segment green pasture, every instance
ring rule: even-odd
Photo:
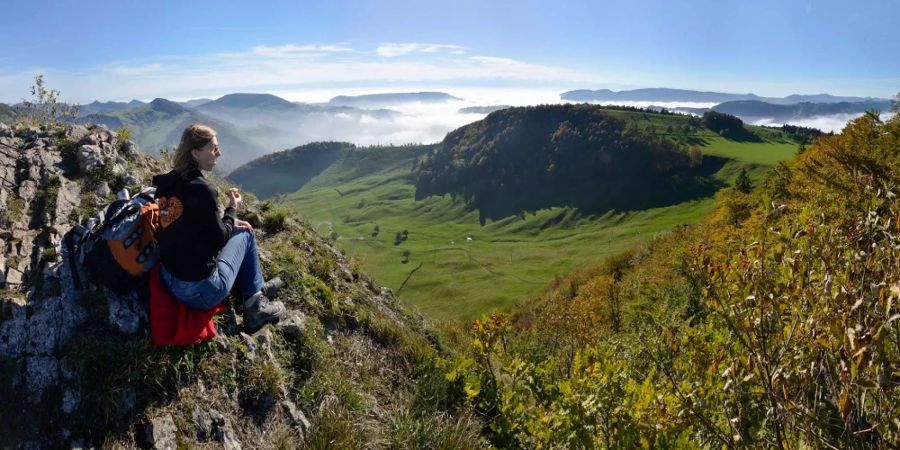
[[[564,275],[576,268],[625,250],[680,225],[696,223],[712,210],[714,203],[711,198],[702,198],[674,205],[633,212],[610,212],[600,215],[584,215],[569,207],[555,207],[480,224],[478,211],[467,211],[461,200],[447,195],[416,200],[412,169],[415,163],[430,147],[393,147],[374,149],[356,149],[343,157],[296,192],[280,197],[322,235],[331,235],[342,248],[381,284],[390,288],[428,317],[443,320],[470,320],[493,309],[510,310],[519,302],[537,293],[555,277]],[[795,155],[797,144],[775,138],[752,142],[733,142],[709,132],[698,135],[703,153],[729,159],[714,177],[729,184],[743,167],[754,180],[760,180],[768,166]],[[661,116],[666,120],[686,120],[677,116]],[[396,240],[405,229],[406,239]]]

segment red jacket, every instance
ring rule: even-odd
[[[158,264],[151,269],[149,286],[150,290],[149,313],[152,342],[154,346],[175,345],[192,345],[214,337],[216,333],[213,316],[228,309],[224,302],[207,311],[200,311],[189,309],[175,298],[166,288],[160,273],[161,266]]]

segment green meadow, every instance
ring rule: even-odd
[[[625,250],[680,225],[695,224],[713,209],[714,201],[709,197],[647,210],[586,215],[570,207],[555,207],[480,224],[478,211],[467,210],[461,199],[447,195],[416,200],[412,168],[432,146],[358,148],[347,152],[297,191],[280,197],[321,234],[332,237],[360,267],[428,317],[441,320],[470,320],[494,309],[507,310],[539,292],[553,278]],[[760,179],[769,166],[796,154],[797,145],[772,131],[749,127],[762,139],[752,142],[729,141],[709,131],[688,136],[707,155],[729,158],[712,178],[729,184],[743,167],[754,181]],[[665,129],[665,120],[684,121],[684,117],[651,115],[658,129]]]

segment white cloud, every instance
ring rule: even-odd
[[[608,81],[594,74],[495,56],[458,56],[463,47],[446,44],[411,44],[414,52],[428,52],[429,58],[383,58],[368,52],[358,51],[343,43],[324,45],[311,45],[254,46],[239,52],[157,58],[114,62],[76,72],[53,69],[38,72],[24,71],[9,77],[0,77],[0,100],[17,98],[27,91],[28,83],[35,73],[44,73],[49,86],[61,90],[66,101],[87,102],[95,100],[128,100],[132,99],[216,97],[231,92],[268,92],[306,87],[329,88],[363,86],[380,86],[380,91],[387,91],[386,86],[425,84],[484,86],[538,85],[547,86],[551,84],[573,86],[600,84]]]
[[[250,53],[254,55],[271,58],[291,58],[301,56],[309,56],[321,53],[339,53],[352,52],[353,49],[343,44],[323,45],[309,44],[305,45],[287,44],[279,46],[256,46],[252,47]]]
[[[119,65],[110,67],[109,70],[115,74],[126,76],[134,76],[147,75],[160,72],[162,69],[162,65],[158,63],[135,66],[129,66]]]
[[[376,49],[376,54],[383,57],[395,57],[405,55],[411,53],[437,53],[445,50],[452,54],[464,54],[464,47],[456,45],[444,44],[416,43],[382,43]]]
[[[472,56],[468,58],[483,76],[488,73],[491,78],[501,79],[544,80],[591,83],[597,81],[597,76],[564,68],[533,64],[508,58],[488,56]]]

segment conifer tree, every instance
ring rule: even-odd
[[[742,168],[741,171],[736,180],[734,186],[738,191],[745,193],[750,193],[752,190],[752,184],[746,172],[746,169]]]

